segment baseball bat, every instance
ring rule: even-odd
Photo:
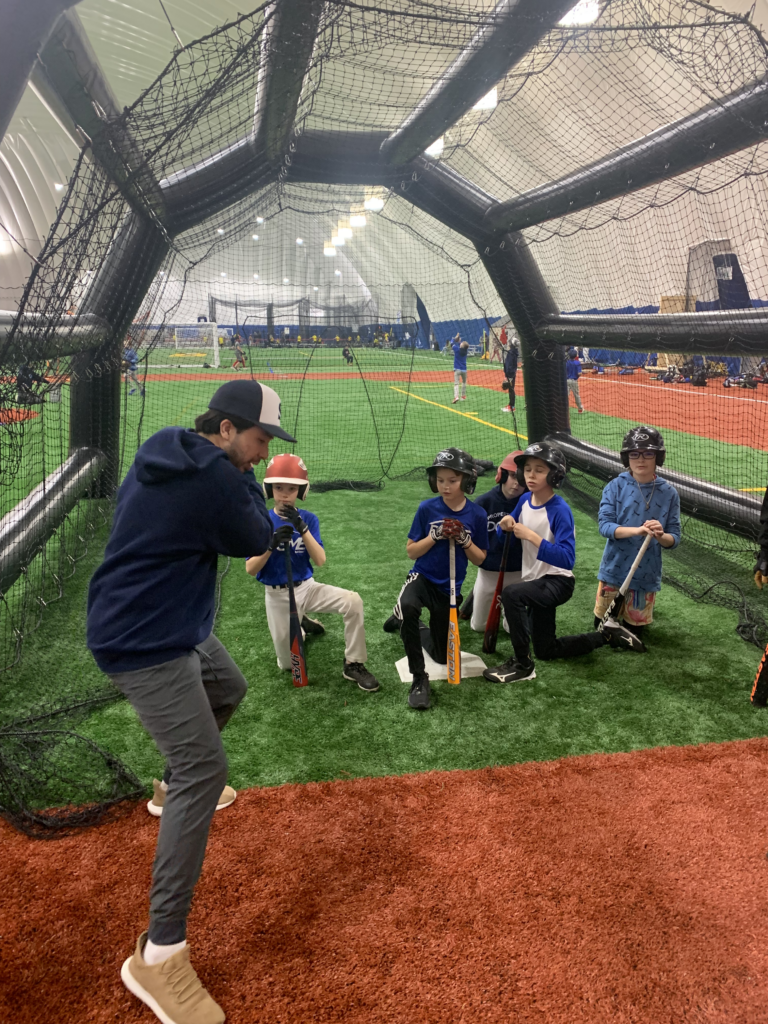
[[[598,632],[603,632],[603,628],[609,618],[615,618],[619,613],[624,602],[625,596],[635,572],[647,549],[653,537],[651,534],[647,534],[616,596],[612,601],[605,613],[598,627]]]
[[[308,685],[305,653],[302,632],[295,599],[291,560],[291,546],[289,542],[285,546],[285,556],[287,580],[289,595],[290,622],[289,633],[290,655],[292,678],[294,687],[302,687]]]
[[[450,587],[450,613],[447,649],[447,678],[449,683],[459,684],[461,679],[461,651],[456,596],[455,540],[451,537],[449,541]]]
[[[506,571],[507,557],[511,534],[506,532],[504,543],[500,570],[487,620],[482,649],[484,653],[494,653],[496,649],[497,639],[501,616],[501,593],[503,589],[504,576]]]
[[[768,646],[764,653],[757,671],[754,681],[751,694],[751,702],[754,706],[765,707],[768,702]]]

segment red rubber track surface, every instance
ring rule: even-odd
[[[233,807],[216,815],[188,929],[193,963],[232,1024],[477,1024],[758,1024],[768,1019],[768,880],[767,739],[696,747],[659,749],[481,770],[285,786],[241,793]],[[124,819],[58,842],[31,841],[0,822],[0,1019],[18,1024],[153,1022],[156,1018],[122,987],[118,970],[146,924],[148,886],[158,824],[141,805]]]

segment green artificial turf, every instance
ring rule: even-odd
[[[469,768],[593,752],[726,740],[764,734],[768,711],[751,708],[748,695],[760,653],[736,636],[737,613],[693,600],[667,586],[660,595],[645,657],[604,649],[582,659],[538,665],[536,681],[501,687],[476,678],[456,688],[438,681],[433,709],[420,715],[406,708],[407,686],[399,681],[393,663],[404,655],[401,642],[380,629],[411,565],[405,554],[405,538],[418,502],[431,495],[421,474],[418,480],[388,480],[382,491],[311,491],[308,506],[319,515],[329,560],[317,579],[359,591],[365,601],[370,668],[382,682],[381,692],[369,696],[342,678],[343,632],[340,616],[324,616],[327,634],[308,641],[310,688],[295,691],[287,674],[278,673],[266,624],[262,587],[234,561],[222,583],[222,607],[216,630],[249,680],[250,692],[226,731],[232,783],[237,787],[446,768]],[[306,353],[253,352],[255,374],[277,387],[283,404],[283,423],[296,431],[312,480],[366,480],[402,476],[430,463],[438,450],[452,443],[496,462],[526,439],[525,401],[519,400],[516,422],[500,413],[503,393],[471,384],[474,367],[470,368],[467,402],[452,405],[452,386],[421,375],[408,379],[291,379],[306,367]],[[55,704],[101,690],[105,682],[84,646],[87,582],[100,559],[107,532],[102,528],[65,589],[63,598],[45,611],[39,630],[25,639],[23,661],[0,686],[0,716],[4,722],[46,702]],[[146,403],[124,394],[124,470],[138,442],[165,425],[189,425],[205,407],[218,381],[169,371],[169,379],[148,381]],[[116,700],[83,720],[76,728],[120,758],[147,783],[163,769],[159,755],[128,704]],[[574,598],[557,613],[560,633],[589,630],[602,544],[593,518],[577,509],[577,585]],[[44,448],[46,473],[61,459],[67,403],[29,424],[23,459],[30,485],[41,470],[40,450]],[[718,452],[737,447],[665,430],[676,466],[684,468],[695,449],[697,467],[707,455],[715,478],[732,471],[719,463]],[[580,437],[624,433],[624,420],[590,412],[575,419]],[[363,352],[359,359],[365,370],[410,370],[411,353]],[[751,581],[743,566],[718,553],[713,578]],[[337,352],[313,355],[310,372],[345,372]],[[416,353],[415,372],[451,369],[447,358]],[[464,649],[481,655],[482,637],[461,624]],[[509,656],[509,641],[502,635],[493,665]],[[730,538],[705,526],[718,547]],[[684,544],[680,551],[664,558],[691,557]],[[468,594],[475,570],[471,567],[464,593]],[[752,600],[768,605],[768,593]],[[493,483],[480,479],[479,493]]]
[[[342,678],[343,636],[341,616],[322,616],[327,635],[309,639],[309,688],[295,690],[287,673],[278,672],[266,624],[262,587],[234,560],[222,585],[222,605],[217,632],[249,680],[249,694],[225,731],[231,782],[238,787],[442,769],[470,768],[602,751],[622,751],[657,745],[709,742],[764,735],[768,712],[751,707],[748,692],[761,653],[735,635],[736,614],[696,602],[668,587],[661,594],[646,656],[604,649],[568,662],[538,663],[536,680],[504,687],[473,678],[454,688],[442,680],[434,684],[435,706],[424,714],[406,708],[407,685],[400,683],[393,663],[404,655],[400,640],[381,629],[411,563],[405,555],[405,538],[417,503],[430,494],[423,483],[401,482],[374,493],[332,492],[310,496],[308,506],[319,515],[329,562],[316,574],[319,580],[359,590],[365,602],[370,668],[383,684],[378,694],[366,694]],[[87,571],[99,561],[94,551],[91,561],[70,585],[66,600],[50,609],[39,631],[28,641],[16,686],[37,685],[40,678],[96,687],[103,681],[83,645]],[[163,769],[161,759],[127,702],[106,705],[80,725],[78,730],[118,756],[147,783]],[[560,633],[583,631],[591,626],[596,572],[603,545],[593,520],[577,511],[577,585],[574,598],[557,613]],[[481,655],[482,637],[461,622],[463,648]],[[494,664],[509,655],[509,640],[500,636],[498,654],[486,660]]]

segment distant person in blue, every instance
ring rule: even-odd
[[[662,576],[662,548],[673,548],[679,544],[681,535],[679,495],[675,487],[658,475],[657,471],[664,463],[666,452],[662,435],[653,428],[641,425],[628,432],[624,438],[620,454],[626,470],[608,483],[602,493],[598,520],[600,532],[607,540],[598,574],[598,587],[594,611],[596,625],[601,620],[618,591],[645,537],[650,534],[658,543],[652,541],[635,573],[620,618],[645,644],[647,627],[652,623],[656,594],[660,591]]]
[[[541,660],[568,658],[589,653],[607,644],[642,651],[644,647],[631,632],[619,623],[611,621],[603,630],[558,638],[556,628],[556,608],[572,598],[575,585],[573,570],[575,562],[575,524],[570,507],[555,491],[566,475],[567,465],[561,449],[552,444],[541,442],[529,445],[516,459],[518,480],[525,483],[529,492],[521,496],[512,515],[503,517],[497,529],[500,540],[506,532],[511,532],[522,549],[522,573],[520,581],[506,586],[502,592],[502,603],[509,628],[513,654],[507,661],[482,673],[489,681],[507,683],[535,679],[536,673],[530,650]]]
[[[467,355],[469,344],[461,339],[460,334],[457,332],[451,344],[454,355],[454,397],[453,404],[466,399],[467,368]]]
[[[290,613],[284,545],[290,545],[296,605],[303,632],[321,634],[326,631],[319,621],[307,617],[307,612],[342,614],[344,623],[345,651],[342,675],[364,691],[376,692],[380,682],[364,667],[367,656],[362,598],[355,592],[315,581],[311,562],[320,567],[326,563],[326,554],[321,540],[319,519],[313,512],[296,508],[296,500],[304,501],[309,491],[308,471],[303,461],[296,454],[279,454],[269,462],[264,480],[267,497],[275,500],[275,507],[269,513],[275,531],[269,550],[246,559],[246,572],[264,585],[267,620],[280,669],[286,671],[291,669],[290,644]]]
[[[251,380],[232,380],[221,386],[211,397],[208,410],[195,419],[195,430],[167,426],[141,445],[118,493],[113,523],[103,562],[90,580],[86,640],[99,667],[128,699],[167,763],[163,781],[154,780],[148,812],[161,819],[150,895],[149,930],[139,937],[133,956],[124,962],[121,974],[125,986],[164,1020],[223,1022],[224,1013],[202,986],[190,962],[186,939],[187,917],[203,863],[213,813],[232,804],[237,794],[227,783],[228,764],[220,734],[246,694],[247,682],[213,630],[218,556],[245,557],[268,550],[274,532],[261,488],[254,478],[252,467],[267,457],[269,444],[275,436],[293,444],[296,440],[280,427],[280,398],[273,389]]]
[[[139,361],[137,353],[130,342],[127,342],[123,352],[123,366],[126,376],[126,383],[135,385],[129,390],[128,394],[131,395],[138,393],[143,397],[145,392],[137,376]]]
[[[385,632],[400,632],[413,680],[408,699],[409,708],[424,710],[430,708],[430,680],[425,668],[424,651],[438,664],[446,664],[450,609],[449,538],[455,541],[456,588],[458,601],[469,561],[480,566],[486,557],[487,521],[485,511],[465,497],[474,492],[477,473],[470,455],[458,448],[448,448],[438,453],[427,473],[430,488],[438,497],[420,502],[405,544],[407,554],[415,563],[405,582],[391,615],[384,625]],[[420,615],[424,606],[430,611],[429,627],[421,622]]]
[[[571,348],[568,353],[568,359],[566,363],[567,389],[573,394],[579,414],[584,412],[579,391],[579,378],[581,374],[581,364],[577,350],[575,348]]]
[[[504,361],[504,374],[505,378],[501,388],[509,393],[509,400],[507,406],[502,407],[501,411],[505,413],[514,413],[515,409],[515,387],[518,362],[518,350],[514,335],[510,337],[507,350]]]
[[[518,481],[516,459],[523,451],[514,451],[504,458],[496,472],[496,485],[476,499],[476,504],[487,513],[488,545],[486,558],[479,567],[471,598],[472,610],[470,625],[473,631],[484,632],[502,564],[504,541],[497,534],[497,527],[501,519],[513,512],[521,496],[526,490],[525,484]],[[504,586],[521,580],[522,550],[519,544],[515,544],[507,554],[506,566],[504,574]]]

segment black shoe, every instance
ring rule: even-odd
[[[304,616],[301,621],[301,627],[305,634],[321,635],[325,633],[324,625],[317,620]]]
[[[425,710],[430,707],[430,685],[428,675],[424,674],[414,676],[408,699],[408,704],[412,709]]]
[[[402,624],[402,620],[393,614],[386,620],[383,626],[384,631],[388,633],[395,633],[399,632]]]
[[[519,681],[536,679],[535,666],[531,659],[526,665],[513,657],[494,668],[487,668],[482,675],[491,682],[508,683]]]
[[[379,688],[379,681],[368,671],[363,663],[350,663],[345,660],[343,670],[343,675],[345,679],[356,682],[359,688],[367,692],[376,692]]]
[[[638,637],[627,628],[614,620],[609,620],[603,627],[602,633],[608,640],[610,646],[616,649],[632,650],[638,653],[646,653],[646,647]]]

